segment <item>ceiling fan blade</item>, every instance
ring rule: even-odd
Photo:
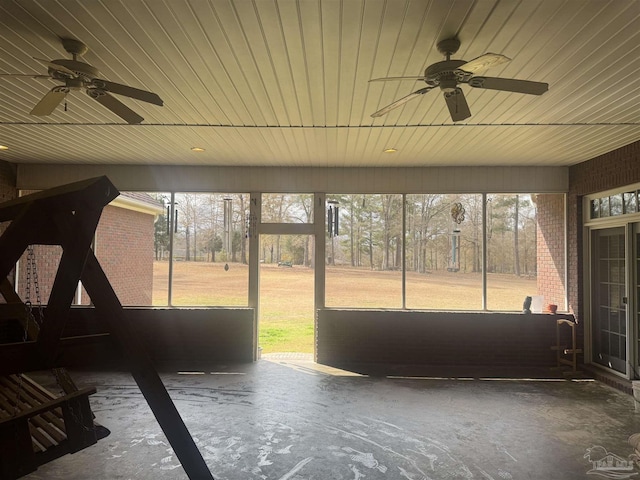
[[[477,88],[489,89],[527,94],[536,95],[541,95],[548,91],[548,84],[546,83],[514,79],[508,79],[492,77],[473,77],[467,82],[471,86]]]
[[[130,124],[138,124],[145,119],[139,115],[114,97],[103,90],[92,88],[87,90],[87,94],[98,102]]]
[[[50,115],[66,96],[69,91],[68,87],[58,86],[51,89],[33,108],[30,113],[31,115],[42,116]]]
[[[379,117],[383,115],[396,108],[397,108],[411,100],[420,96],[426,93],[434,87],[425,87],[406,96],[379,110],[371,115],[371,117]]]
[[[425,77],[423,76],[404,76],[400,77],[385,77],[373,79],[369,80],[369,82],[384,81],[388,81],[407,80],[415,80],[413,81],[420,80],[425,81]]]
[[[0,72],[0,77],[9,78],[24,78],[43,79],[47,79],[52,78],[48,75],[36,74],[1,74]]]
[[[454,91],[448,92],[444,92],[444,97],[452,119],[454,122],[461,121],[472,116],[463,92],[460,88],[456,88]]]
[[[102,90],[112,93],[125,96],[150,103],[160,106],[163,106],[163,101],[157,94],[147,91],[116,83],[100,79],[93,79],[91,83],[96,87]]]
[[[486,53],[458,67],[458,70],[468,73],[475,74],[498,65],[511,61],[511,59],[501,54]]]
[[[36,57],[32,57],[36,60],[48,66],[48,68],[66,73],[75,77],[77,75],[74,71],[63,66],[52,62],[47,60],[41,59]]]

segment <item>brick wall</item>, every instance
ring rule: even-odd
[[[107,206],[103,211],[96,233],[96,244],[95,248],[96,256],[112,285],[120,301],[124,305],[139,306],[152,305],[154,246],[154,215],[111,206]],[[83,300],[82,304],[88,304]]]
[[[550,349],[556,340],[556,318],[567,318],[559,315],[491,313],[341,310],[322,310],[318,312],[317,329],[317,359],[319,363],[340,367],[357,364],[367,364],[490,367],[551,367],[556,365],[555,352]]]
[[[28,253],[23,254],[19,262],[18,274],[19,276],[18,287],[18,293],[24,301],[30,300],[34,305],[39,301],[43,304],[47,304],[62,255],[62,249],[60,246],[44,245],[33,245],[33,251],[35,263],[29,273]],[[27,277],[30,277],[30,286],[27,292]]]
[[[560,311],[565,308],[565,210],[564,195],[558,194],[544,194],[536,196],[537,218],[537,286],[539,295],[543,295],[546,304],[557,304]]]

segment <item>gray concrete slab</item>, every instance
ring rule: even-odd
[[[633,451],[627,437],[640,431],[640,419],[632,397],[590,379],[537,378],[525,379],[390,377],[367,377],[315,364],[305,357],[275,357],[247,365],[214,367],[190,374],[162,373],[162,378],[216,480],[269,480],[479,479],[486,480],[616,478],[593,462],[609,454],[628,460]],[[96,385],[99,392],[90,399],[98,421],[113,431],[111,435],[90,448],[47,464],[25,478],[54,480],[115,479],[187,479],[185,474],[130,374],[118,373],[72,372],[73,377],[80,386]],[[628,474],[640,472],[639,466],[631,464]]]

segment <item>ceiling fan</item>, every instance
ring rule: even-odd
[[[426,68],[424,76],[408,77],[390,77],[373,79],[369,81],[416,80],[422,80],[427,83],[427,87],[422,88],[400,99],[373,113],[371,117],[379,117],[415,98],[420,96],[437,87],[441,88],[453,122],[461,121],[472,116],[463,92],[458,85],[464,83],[476,88],[496,90],[535,95],[541,95],[548,90],[548,84],[539,82],[523,80],[480,76],[474,75],[487,69],[511,61],[508,57],[499,54],[487,53],[468,62],[463,60],[451,60],[450,56],[457,52],[460,46],[460,41],[456,38],[441,40],[437,45],[439,52],[446,56],[446,60],[432,64]]]
[[[50,78],[64,83],[52,88],[35,106],[31,111],[30,115],[43,116],[50,115],[63,100],[70,91],[84,89],[88,96],[92,98],[130,124],[137,124],[143,121],[143,117],[139,115],[110,94],[111,93],[162,106],[164,102],[157,94],[125,85],[112,82],[99,78],[100,73],[96,68],[77,59],[88,51],[88,47],[83,43],[74,39],[61,39],[64,49],[72,55],[72,59],[56,59],[50,61],[33,57],[48,66],[48,75],[8,74],[0,74],[3,77],[17,77]]]

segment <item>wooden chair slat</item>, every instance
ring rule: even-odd
[[[18,377],[11,375],[9,379],[0,376],[0,387],[5,387],[4,389],[0,388],[1,393],[0,398],[0,404],[7,413],[9,417],[15,416],[16,409],[15,406],[18,395],[21,403],[16,411],[20,412],[39,407],[44,403],[53,401],[57,398],[51,394],[51,398],[46,398],[44,395],[38,394],[39,399],[31,395],[30,387],[25,384],[21,386]],[[41,414],[45,422],[50,422],[58,429],[62,431],[65,430],[62,412],[59,407],[51,411],[46,411]]]
[[[51,437],[58,443],[64,441],[67,437],[63,426],[63,430],[61,430],[55,425],[43,419],[41,415],[37,415],[29,419],[29,423],[41,429],[45,432]]]
[[[54,418],[55,422],[46,421],[41,415],[35,415],[29,419],[29,423],[35,427],[39,427],[45,431],[58,442],[64,441],[66,437],[64,425],[64,420],[51,414],[49,416]],[[5,417],[8,420],[16,417],[15,410],[15,400],[10,403],[0,397],[0,404],[9,415]],[[22,412],[34,408],[34,407],[21,403],[18,409],[18,412]]]
[[[29,421],[29,430],[33,440],[34,440],[42,447],[43,451],[48,449],[52,447],[57,444],[53,442]]]

